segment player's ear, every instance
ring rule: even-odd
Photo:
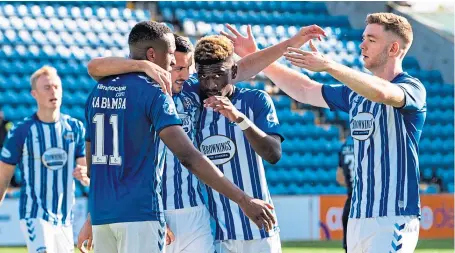
[[[155,48],[150,47],[152,48],[147,49],[146,54],[146,58],[148,61],[155,62],[156,57],[156,53],[154,49]]]
[[[232,79],[235,79],[237,77],[238,71],[238,67],[236,63],[235,62],[231,69],[232,77]]]
[[[31,93],[32,97],[36,99],[36,90],[34,89],[32,89],[30,93]]]
[[[392,43],[389,51],[389,55],[392,56],[393,56],[399,53],[400,47],[398,42],[396,41]]]

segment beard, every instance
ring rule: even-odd
[[[371,71],[372,71],[379,68],[383,66],[387,63],[388,57],[388,49],[386,46],[383,51],[373,58],[370,58],[370,59],[369,63],[365,63],[365,68],[366,68]]]

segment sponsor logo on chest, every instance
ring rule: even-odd
[[[60,148],[53,147],[46,150],[43,154],[41,158],[43,165],[47,167],[48,169],[53,170],[58,170],[62,168],[67,162],[68,156],[66,151]]]
[[[221,165],[226,163],[230,161],[234,156],[236,152],[236,146],[234,142],[229,138],[225,136],[221,135],[213,135],[215,136],[210,136],[203,140],[200,146],[200,151],[205,155],[216,165]]]
[[[351,136],[355,139],[360,141],[364,141],[366,140],[371,136],[374,131],[375,127],[374,115],[368,112],[361,112],[356,115],[352,120],[350,124],[351,130]]]

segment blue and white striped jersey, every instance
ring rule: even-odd
[[[272,204],[272,200],[268,188],[262,158],[255,152],[240,128],[219,113],[215,112],[210,108],[204,108],[201,115],[201,129],[198,134],[199,149],[204,154],[221,170],[228,179],[249,195]],[[256,225],[246,217],[240,207],[234,202],[208,187],[207,186],[208,204],[209,212],[214,219],[215,227],[213,231],[215,235],[215,240],[248,240],[264,238],[275,235],[279,230],[278,225],[270,232],[258,229]],[[245,115],[259,128],[268,134],[281,136],[279,123],[273,103],[269,95],[263,91],[235,88],[231,100],[234,106]]]
[[[405,73],[401,73],[391,81],[402,88],[405,94],[405,105],[401,108],[395,108],[391,106],[370,101],[359,95],[343,85],[324,85],[322,91],[323,96],[330,108],[344,111],[350,113],[350,122],[351,134],[354,139],[355,165],[355,177],[350,216],[352,218],[364,218],[388,216],[415,215],[420,215],[418,144],[426,116],[426,90],[421,82]]]
[[[35,113],[15,125],[10,131],[1,153],[1,161],[13,165],[18,164],[22,177],[21,195],[19,207],[20,219],[35,218],[41,218],[55,224],[72,224],[72,209],[74,202],[74,194],[75,186],[72,173],[76,165],[76,159],[85,156],[85,129],[81,122],[67,115],[61,114],[59,120],[54,123],[41,122]]]
[[[182,166],[180,162],[168,148],[167,150],[163,178],[162,193],[164,210],[168,210],[179,209],[204,205],[203,197],[198,178],[188,170]],[[183,89],[179,94],[174,94],[173,99],[175,103],[178,114],[183,123],[182,127],[189,137],[195,144],[197,124],[199,120],[201,109],[201,105],[198,92],[196,87],[189,86],[197,82],[197,78],[194,74],[188,81],[184,83]]]

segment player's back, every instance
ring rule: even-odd
[[[91,142],[92,161],[91,166],[91,183],[89,207],[93,225],[121,222],[152,220],[159,220],[162,214],[160,191],[162,170],[165,150],[158,136],[159,131],[166,126],[180,124],[172,99],[161,91],[158,84],[143,74],[135,73],[121,75],[108,77],[101,80],[93,90],[86,104],[87,140]]]

